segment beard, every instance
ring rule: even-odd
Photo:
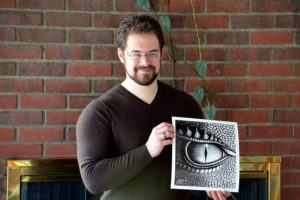
[[[155,68],[156,69],[153,65],[148,65],[146,66],[138,66],[134,68],[134,74],[129,74],[126,70],[127,75],[134,81],[138,84],[143,86],[147,86],[152,84],[156,79],[158,77],[158,73],[155,72]],[[144,69],[153,71],[151,72],[153,73],[143,74],[138,74],[138,71]]]

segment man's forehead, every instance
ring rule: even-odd
[[[127,38],[126,44],[126,48],[133,48],[136,50],[145,50],[146,47],[149,50],[147,51],[155,50],[159,50],[159,41],[155,34],[153,33],[130,33]]]

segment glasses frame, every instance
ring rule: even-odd
[[[160,51],[153,51],[146,53],[134,52],[136,53],[130,53],[124,50],[123,52],[124,52],[132,59],[136,61],[137,61],[143,57],[143,56],[153,60],[159,59],[161,55]]]

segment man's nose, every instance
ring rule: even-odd
[[[146,64],[150,63],[150,59],[149,56],[145,55],[141,55],[140,59],[139,57],[139,62],[142,64]]]

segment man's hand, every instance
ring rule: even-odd
[[[215,200],[226,200],[226,198],[230,196],[230,192],[224,191],[206,191],[209,197],[214,199]]]
[[[153,128],[148,140],[146,143],[146,146],[152,158],[156,157],[156,156],[160,155],[160,154],[165,146],[171,144],[175,134],[174,127],[169,123],[164,122]]]

